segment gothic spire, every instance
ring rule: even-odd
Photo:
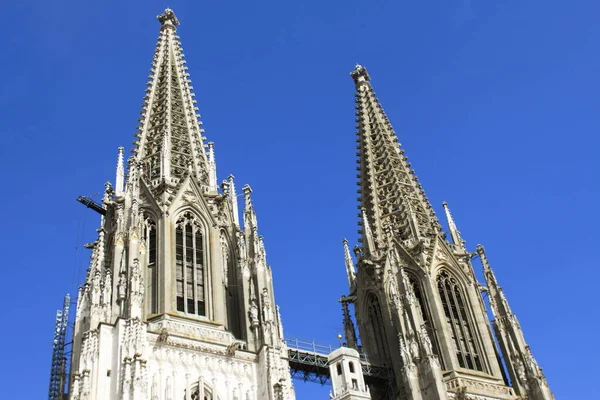
[[[383,243],[384,226],[389,224],[394,233],[402,240],[423,238],[439,232],[439,224],[432,208],[401,148],[391,124],[373,90],[368,72],[363,66],[357,65],[351,73],[356,89],[355,99],[356,107],[358,164],[360,193],[359,207],[364,207],[371,224],[374,243]],[[365,234],[363,226],[363,238]]]
[[[482,263],[491,311],[494,318],[493,323],[496,332],[496,336],[501,348],[506,366],[510,375],[513,388],[521,397],[533,400],[554,400],[554,397],[540,368],[525,340],[522,330],[516,316],[512,311],[505,296],[487,259],[483,246],[479,244],[476,249]]]
[[[155,193],[162,192],[161,187],[175,187],[190,173],[195,181],[205,186],[209,186],[209,164],[204,148],[201,124],[186,66],[182,49],[176,31],[179,22],[172,10],[166,9],[164,13],[157,17],[161,24],[160,34],[156,47],[141,115],[133,151],[133,161],[142,167],[142,177]]]
[[[453,218],[448,206],[448,203],[444,201],[442,204],[444,208],[446,216],[450,234],[452,239],[452,243],[460,248],[466,252],[465,242],[462,238]]]

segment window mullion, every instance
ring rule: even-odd
[[[461,347],[460,342],[460,337],[458,333],[452,310],[452,303],[450,298],[448,292],[447,278],[443,278],[441,284],[442,282],[442,290],[444,297],[446,301],[448,313],[447,317],[453,333],[455,348],[456,346],[457,357],[461,358],[463,365],[466,365],[466,360],[464,357],[464,353]]]
[[[188,297],[187,290],[187,267],[186,263],[187,257],[187,231],[189,228],[188,223],[184,222],[182,232],[183,233],[182,238],[182,255],[183,253],[182,262],[183,286],[183,294],[184,312],[188,313],[187,298]]]
[[[198,308],[198,297],[197,276],[198,272],[197,267],[197,260],[196,241],[199,229],[198,225],[194,225],[193,233],[192,238],[192,249],[193,253],[192,264],[192,274],[193,286],[192,284],[194,306],[196,314],[200,315],[200,311]]]
[[[461,314],[460,303],[458,300],[456,292],[457,285],[453,283],[451,293],[454,303],[456,306],[458,317],[458,325],[461,332],[464,343],[461,343],[462,345],[465,358],[472,356],[468,343],[469,339],[469,336],[466,331],[465,323],[468,323],[468,321],[464,321]],[[467,365],[468,367],[468,362]]]

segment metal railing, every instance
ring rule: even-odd
[[[330,376],[328,359],[328,355],[337,348],[329,345],[320,345],[313,342],[303,342],[296,339],[286,339],[290,368],[293,378],[310,382],[317,382],[323,384],[330,383]],[[361,368],[367,384],[375,383],[380,383],[383,381],[389,381],[393,378],[393,374],[390,368],[373,365],[367,361],[365,354],[360,354]]]

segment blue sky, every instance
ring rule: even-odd
[[[76,195],[102,192],[104,181],[113,180],[118,145],[131,146],[159,26],[154,17],[169,5],[181,20],[180,34],[208,138],[215,143],[219,180],[233,172],[239,187],[249,182],[275,280],[275,291],[288,337],[334,345],[341,328],[341,310],[337,300],[347,289],[341,241],[344,236],[354,245],[357,236],[353,88],[349,72],[358,61],[369,69],[375,88],[439,217],[443,216],[441,201],[447,201],[470,248],[481,242],[557,398],[591,398],[593,382],[600,373],[596,284],[600,278],[596,244],[598,184],[600,33],[598,1],[439,0],[258,2],[154,1],[23,1],[3,5],[0,116],[3,142],[0,151],[4,182],[0,206],[3,283],[0,338],[5,347],[0,373],[3,379],[0,398],[42,399],[47,393],[54,315],[65,292],[75,293],[90,256],[82,245],[93,240],[99,217],[76,202]],[[329,387],[295,382],[299,399],[326,398]]]

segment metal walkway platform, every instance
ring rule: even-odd
[[[328,355],[337,348],[330,346],[324,346],[313,343],[299,341],[295,339],[286,339],[286,343],[288,347],[288,354],[291,373],[293,378],[307,382],[316,382],[322,384],[329,384],[331,379],[329,371],[328,360]],[[361,354],[361,365],[366,384],[371,385],[386,386],[393,377],[392,371],[388,368],[373,365],[368,362],[364,354]]]

